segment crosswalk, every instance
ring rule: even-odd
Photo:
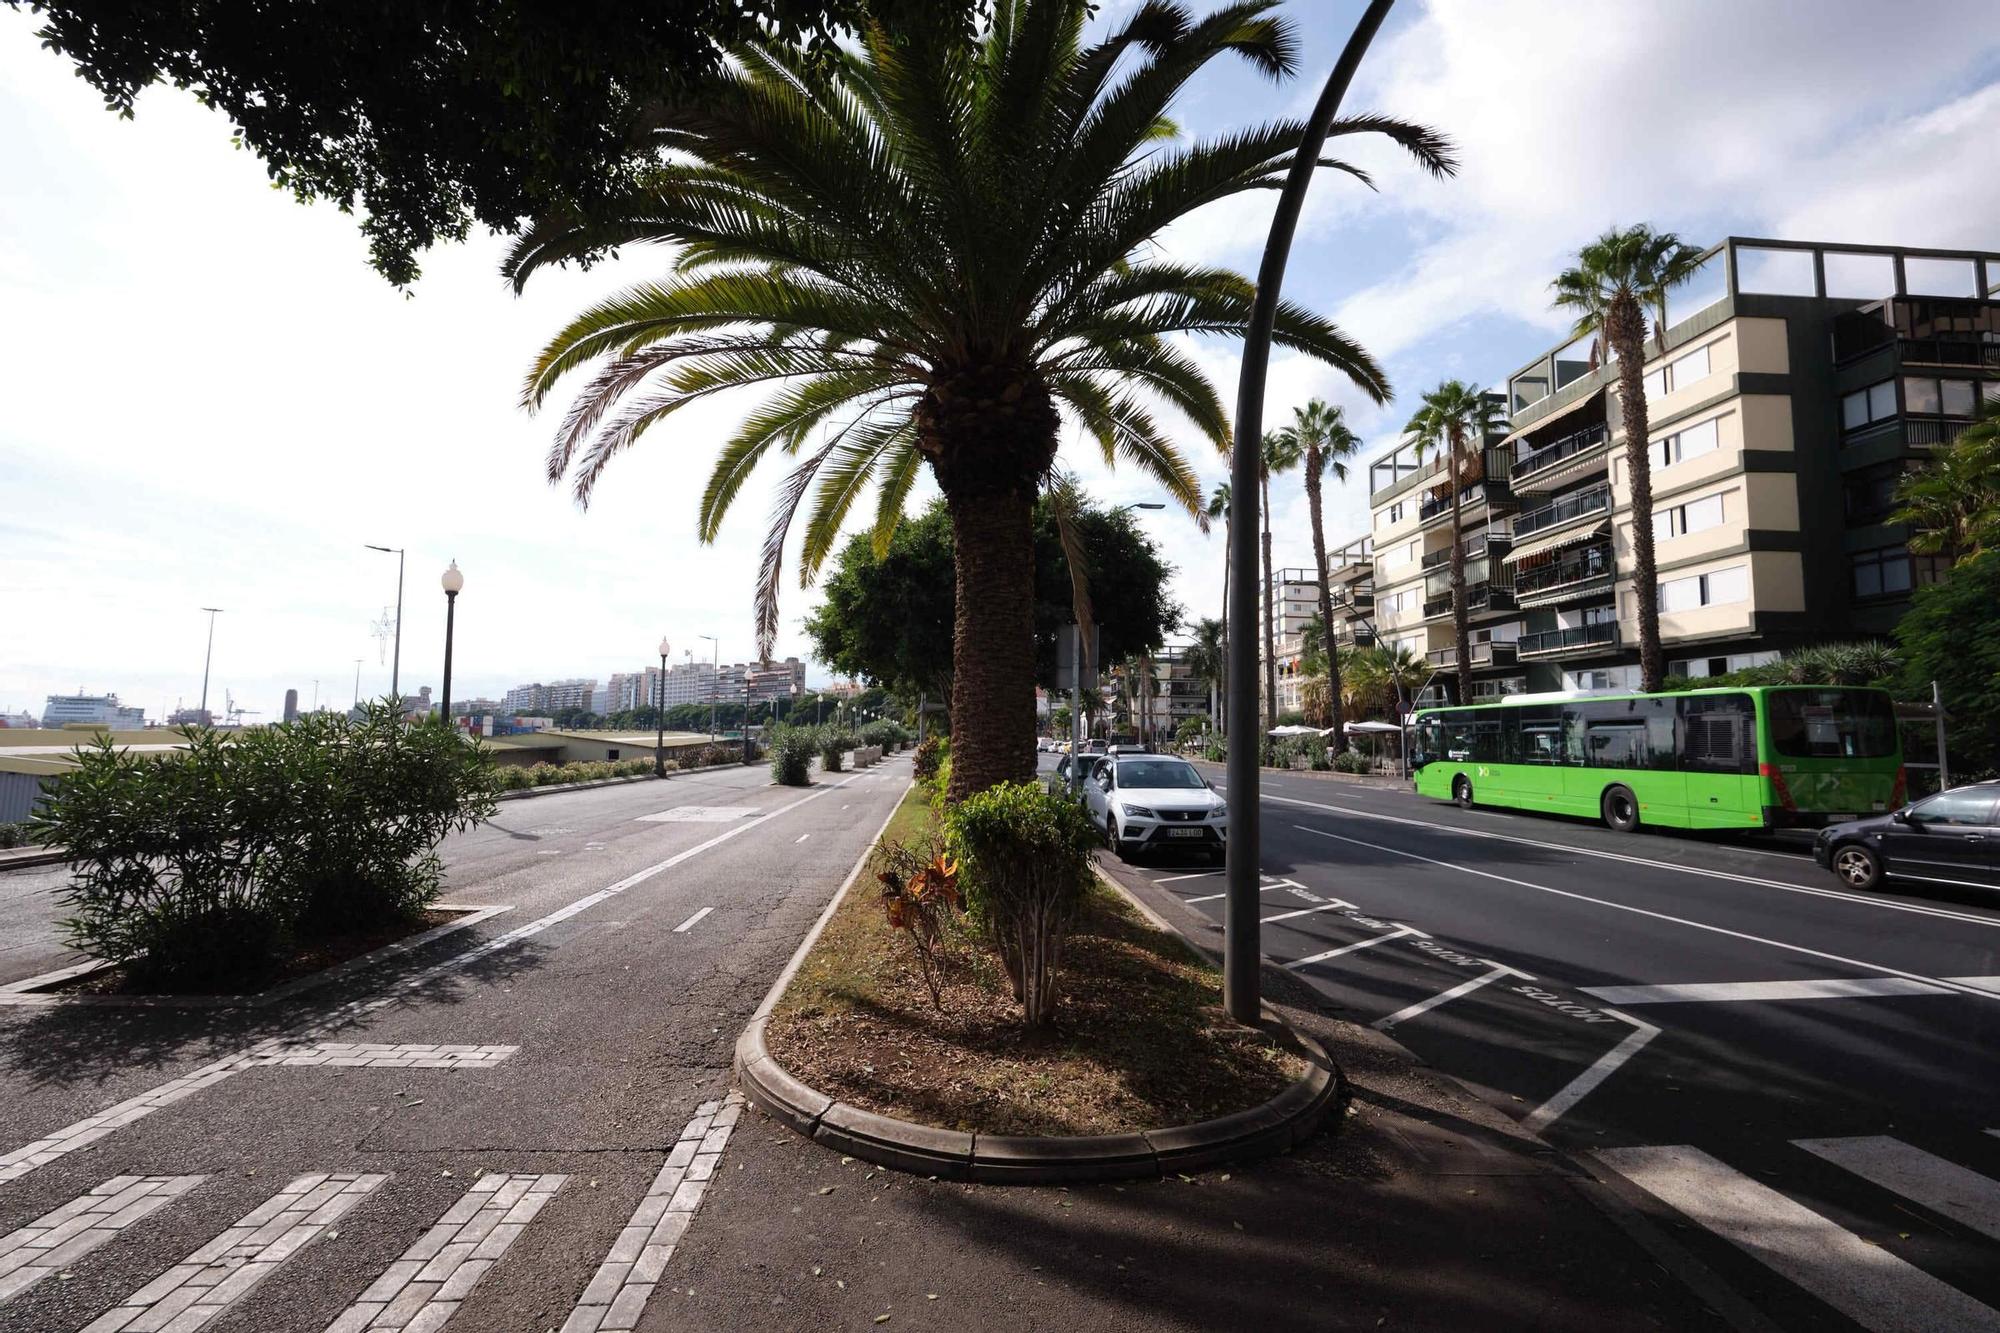
[[[1987,1242],[2000,1240],[2000,1181],[1960,1163],[1888,1135],[1790,1140],[1788,1146],[1888,1195],[1888,1205],[1876,1227],[1842,1225],[1817,1193],[1804,1202],[1781,1183],[1768,1183],[1700,1148],[1687,1144],[1601,1149],[1593,1157],[1656,1200],[1864,1328],[1880,1333],[2000,1333],[2000,1312],[1960,1288],[1967,1272],[1932,1273],[1915,1258],[1892,1252],[1895,1239],[1908,1237],[1914,1221],[1935,1219],[1931,1232],[1963,1243],[1975,1274],[2000,1271]]]
[[[196,1333],[239,1306],[268,1278],[286,1267],[313,1264],[317,1242],[338,1235],[339,1226],[366,1227],[370,1202],[393,1180],[391,1173],[347,1170],[300,1174],[240,1217],[233,1208],[208,1226],[233,1219],[165,1271],[135,1272],[130,1291],[80,1325],[80,1333]],[[433,1333],[446,1324],[569,1182],[565,1174],[484,1172],[379,1273],[374,1273],[324,1325],[326,1333]],[[571,1333],[634,1328],[712,1178],[744,1105],[740,1093],[698,1107],[640,1202],[562,1326]],[[205,1174],[115,1176],[0,1237],[0,1324],[10,1305],[55,1274],[70,1277],[107,1258],[95,1252],[171,1207],[186,1215],[202,1208]]]

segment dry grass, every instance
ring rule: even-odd
[[[1303,1059],[1227,1019],[1220,1007],[1220,975],[1175,939],[1146,923],[1119,894],[1099,884],[1065,955],[1061,1006],[1056,1024],[1040,1033],[1024,1030],[999,961],[962,918],[948,931],[942,1011],[932,1005],[907,935],[888,926],[871,876],[852,888],[778,1006],[766,1034],[772,1053],[808,1085],[863,1109],[940,1127],[1004,1134],[1085,1135],[1183,1124],[1255,1106],[1306,1072]],[[912,791],[884,836],[893,839],[920,835],[930,822],[920,791]]]

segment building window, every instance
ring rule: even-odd
[[[1724,520],[1724,500],[1722,494],[1716,494],[1658,510],[1653,515],[1654,540],[1662,541],[1719,526]]]
[[[1971,418],[1976,413],[1979,391],[1974,380],[1938,379],[1926,377],[1905,377],[1904,384],[1906,411],[1915,414],[1939,415]]]
[[[1669,661],[1667,674],[1681,676],[1691,679],[1703,679],[1727,674],[1773,663],[1779,660],[1780,654],[1774,651],[1768,651]]]
[[[1897,411],[1894,380],[1886,380],[1869,387],[1846,394],[1842,401],[1842,424],[1845,431],[1852,432],[1895,416]]]
[[[1703,455],[1719,447],[1719,418],[1711,418],[1653,442],[1650,447],[1652,467],[1656,469],[1664,469],[1686,460]]]
[[[1525,693],[1526,689],[1525,677],[1516,676],[1491,679],[1475,680],[1472,685],[1471,699],[1490,699]]]
[[[1585,608],[1582,612],[1582,623],[1586,626],[1613,622],[1617,618],[1615,606],[1609,603]]]
[[[1850,525],[1862,526],[1884,522],[1897,506],[1896,491],[1906,472],[1906,465],[1901,462],[1888,462],[1846,476],[1843,483],[1845,515]]]
[[[1745,601],[1750,594],[1746,566],[1736,566],[1725,569],[1661,582],[1658,586],[1658,608],[1663,614],[1709,606]]]
[[[1572,691],[1601,693],[1634,690],[1638,689],[1638,675],[1636,666],[1569,671],[1563,672],[1564,688]]]
[[[1903,545],[1855,553],[1850,559],[1853,591],[1857,599],[1900,596],[1908,593],[1913,586],[1936,582],[1941,575],[1945,562],[1938,557],[1912,556]]]

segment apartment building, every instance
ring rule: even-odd
[[[1669,295],[1664,340],[1648,340],[1646,370],[1657,573],[1656,597],[1668,673],[1700,678],[1768,661],[1803,642],[1888,633],[1938,564],[1908,551],[1908,530],[1887,522],[1897,478],[1969,425],[1980,403],[2000,396],[2000,255],[1731,237],[1708,253],[1695,280]],[[1455,480],[1465,516],[1474,698],[1527,690],[1615,691],[1637,687],[1636,591],[1631,585],[1631,493],[1614,366],[1589,338],[1544,353],[1506,381],[1511,427],[1454,480],[1436,459],[1420,465],[1402,445],[1370,465],[1378,623],[1385,640],[1424,653],[1440,673],[1427,697],[1444,695],[1456,670],[1448,566],[1450,499]]]
[[[501,711],[516,714],[550,714],[571,709],[593,711],[597,685],[594,679],[573,678],[542,683],[538,682],[515,687],[504,693]]]
[[[1315,568],[1288,568],[1275,572],[1272,605],[1276,615],[1277,714],[1303,711],[1303,663],[1306,627],[1319,613],[1319,580]],[[1373,624],[1374,590],[1374,550],[1372,537],[1364,536],[1327,552],[1328,578],[1333,614],[1333,641],[1337,649],[1372,646],[1376,638]]]

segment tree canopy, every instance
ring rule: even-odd
[[[840,551],[834,572],[823,581],[824,601],[805,623],[816,657],[840,674],[866,678],[905,696],[921,690],[940,700],[950,697],[955,603],[954,552],[950,517],[942,500],[901,524],[879,560],[869,534],[857,534]],[[1100,665],[1159,649],[1183,616],[1166,587],[1172,570],[1127,513],[1084,505],[1077,507],[1075,522],[1088,562],[1087,581],[1100,635]],[[1050,499],[1044,498],[1036,507],[1034,523],[1036,678],[1046,688],[1055,684],[1057,628],[1073,620],[1071,577]]]
[[[1988,550],[1957,565],[1942,582],[1915,591],[1911,608],[1894,631],[1903,661],[1899,681],[1902,698],[1928,699],[1932,680],[1938,683],[1947,713],[1947,742],[1955,780],[1962,781],[2000,769],[2000,637],[1993,633],[1994,607],[2000,604],[2000,551]]]

